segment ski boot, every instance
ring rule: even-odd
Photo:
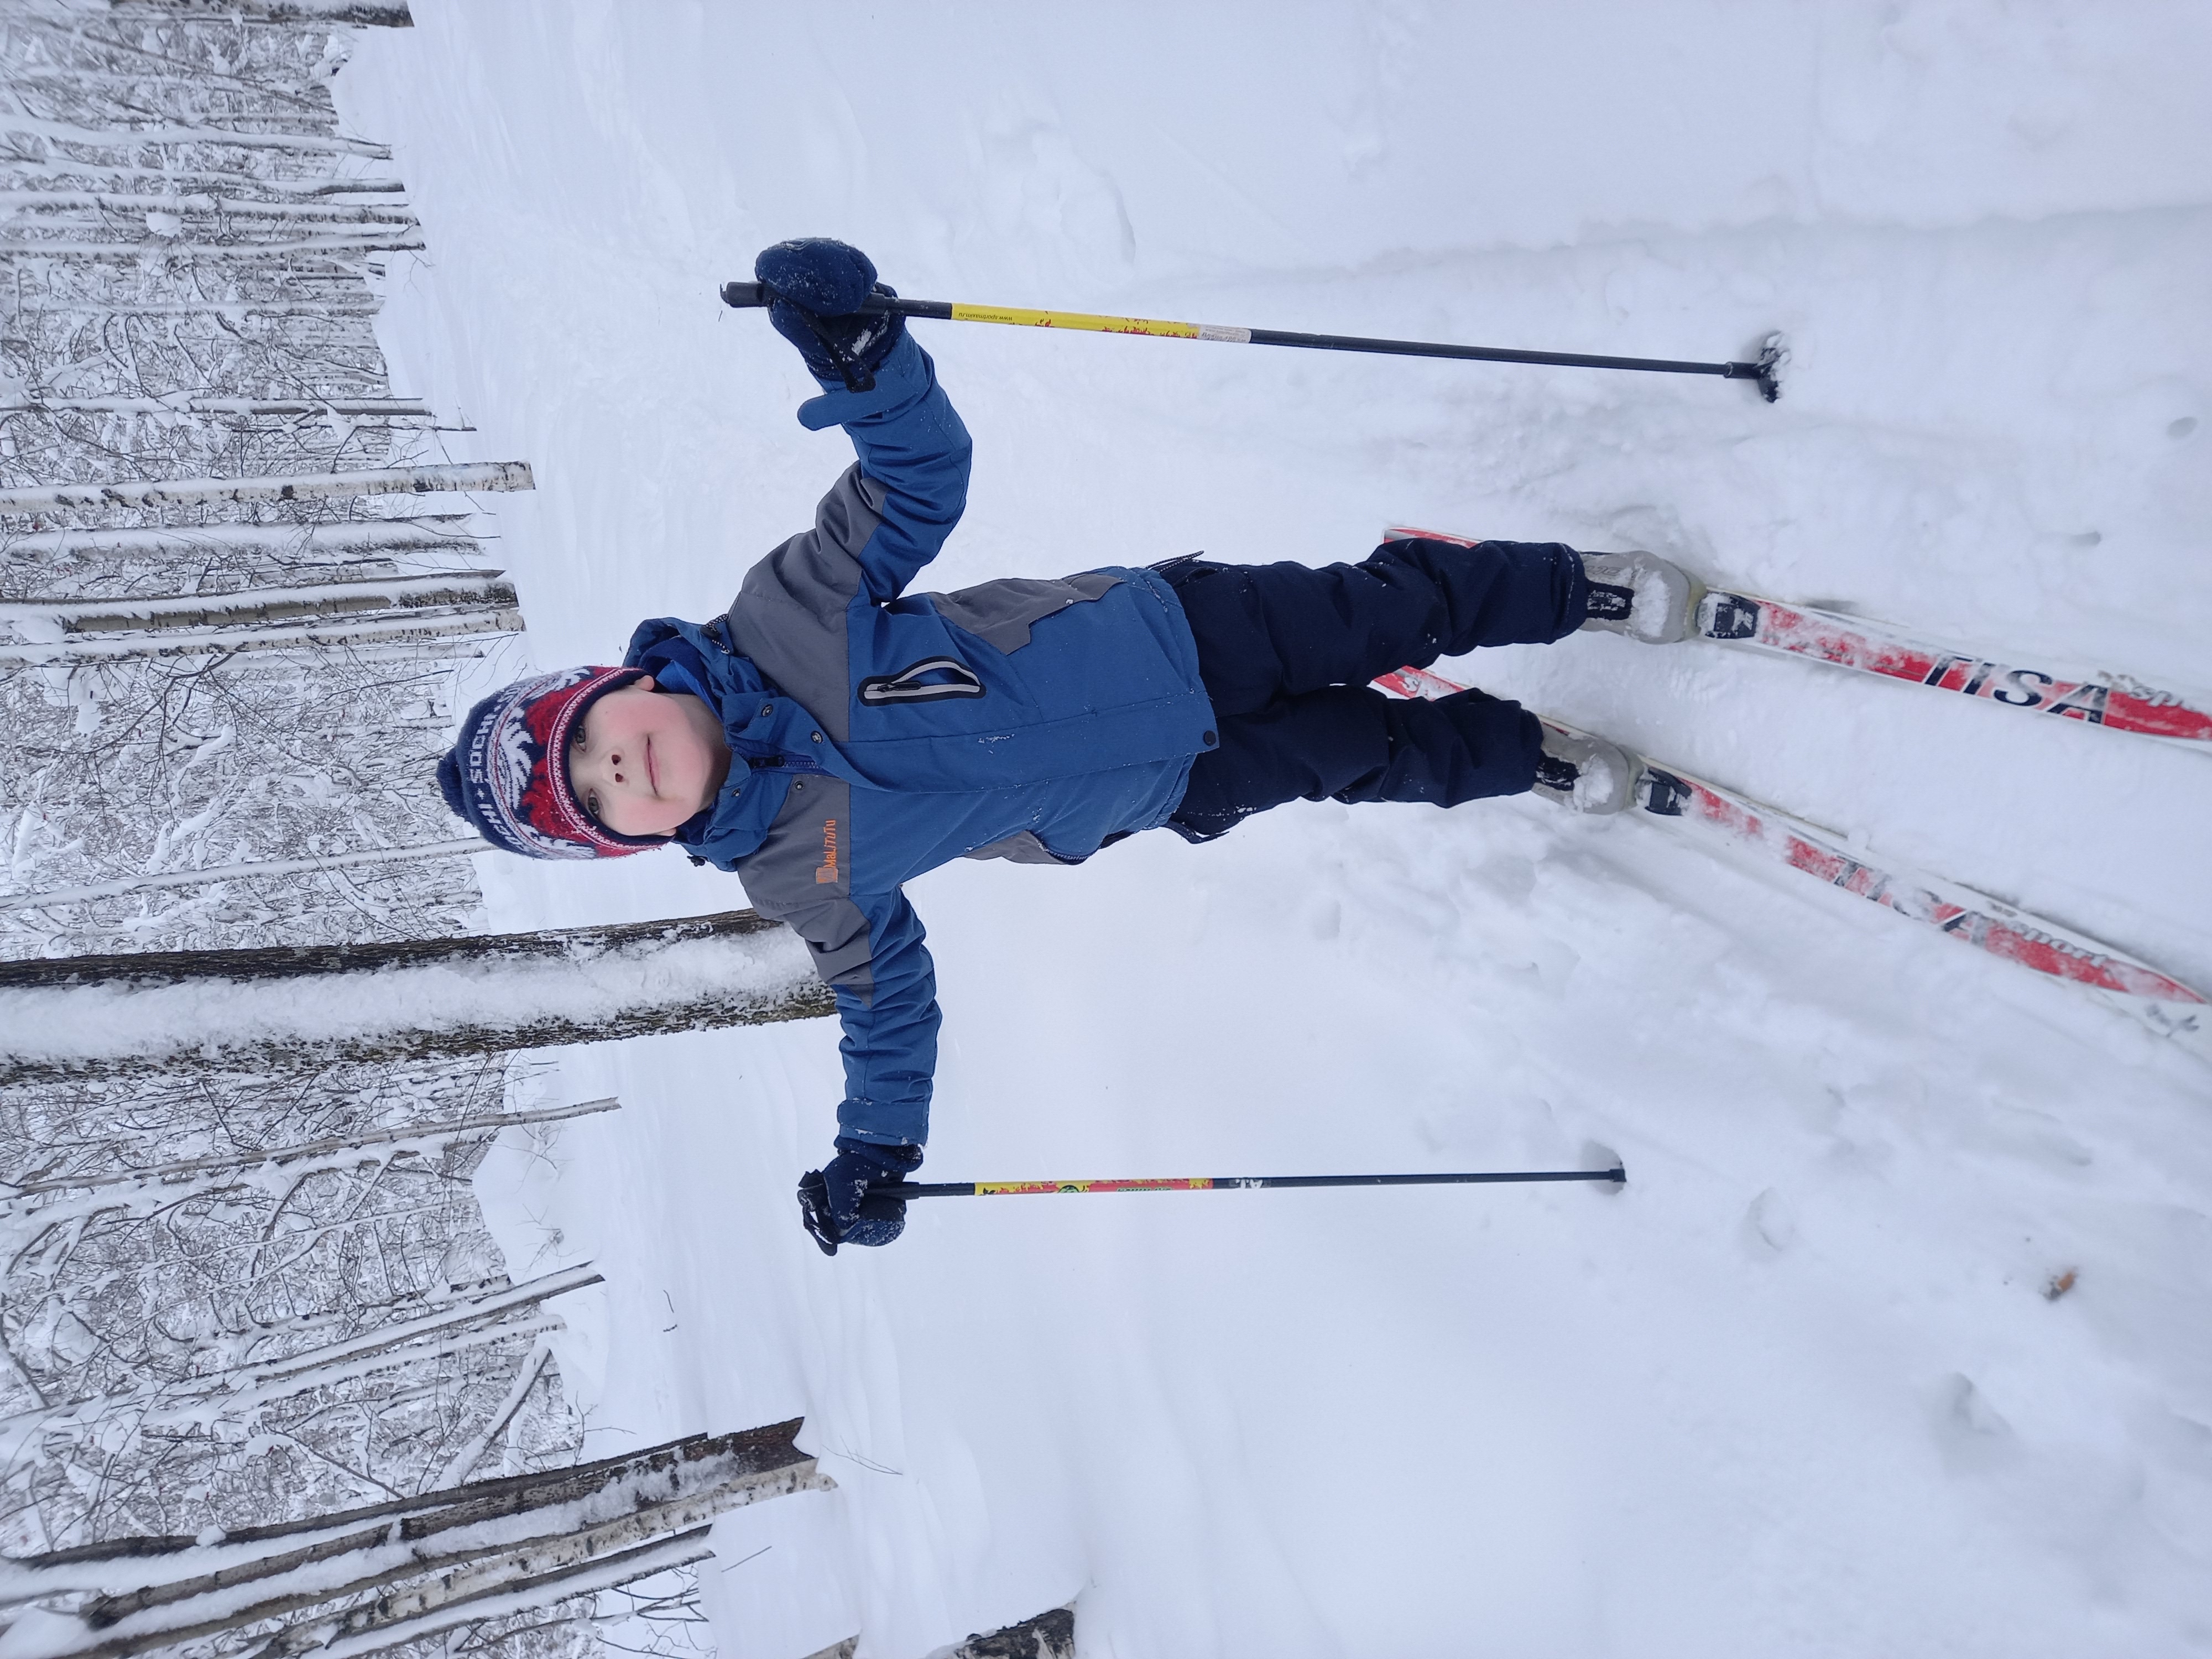
[[[1640,762],[1621,747],[1604,738],[1541,720],[1542,742],[1533,792],[1575,811],[1599,815],[1618,813],[1632,804]]]
[[[1587,617],[1581,629],[1615,632],[1652,645],[1681,641],[1693,631],[1693,617],[1702,586],[1677,565],[1646,551],[1579,554],[1589,583]]]

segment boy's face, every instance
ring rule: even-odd
[[[690,694],[658,692],[649,675],[596,698],[571,733],[567,771],[575,799],[605,827],[621,836],[665,836],[708,805],[719,791],[729,770],[730,754],[719,722],[701,699]]]

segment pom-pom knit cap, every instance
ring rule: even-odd
[[[666,844],[667,837],[627,837],[608,830],[586,811],[571,787],[566,757],[578,723],[596,698],[643,677],[644,670],[586,665],[519,681],[484,698],[471,711],[452,750],[440,761],[439,781],[448,806],[496,848],[526,856],[552,859],[621,857]]]

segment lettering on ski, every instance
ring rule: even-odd
[[[1711,589],[1699,602],[1696,624],[1703,636],[1923,684],[2012,708],[2146,735],[2194,742],[2212,742],[2212,714],[2179,696],[2113,675],[2099,679],[2012,665],[1917,641],[1885,625],[1735,592]]]
[[[2212,1000],[2146,963],[1967,888],[1924,876],[1881,869],[1850,853],[1830,833],[1677,770],[1646,762],[1638,781],[1637,805],[1645,814],[1680,828],[1714,833],[1999,957],[2093,991],[2163,1036],[2188,1038],[2202,1046],[2212,1035]],[[1376,679],[1376,687],[1407,697],[1437,699],[1466,689],[1431,671],[1406,667]]]
[[[2124,676],[2072,676],[2002,662],[1924,642],[1888,625],[1723,589],[1706,589],[1698,603],[1694,626],[1703,638],[1906,681],[2026,711],[2163,738],[2212,744],[2212,712],[2178,695],[2140,684]],[[1385,538],[1418,537],[1473,545],[1473,538],[1425,529],[1393,525]]]

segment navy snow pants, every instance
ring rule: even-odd
[[[1192,842],[1213,839],[1248,816],[1292,799],[1425,801],[1445,807],[1480,797],[1520,793],[1532,787],[1541,743],[1538,720],[1515,703],[1473,690],[1437,701],[1394,700],[1368,685],[1376,675],[1488,645],[1552,642],[1584,621],[1589,586],[1579,557],[1564,544],[1486,542],[1472,547],[1412,538],[1384,544],[1360,564],[1234,566],[1190,556],[1156,567],[1176,590],[1195,639],[1202,679],[1216,709],[1219,742],[1194,760],[1188,791],[1168,823]]]

